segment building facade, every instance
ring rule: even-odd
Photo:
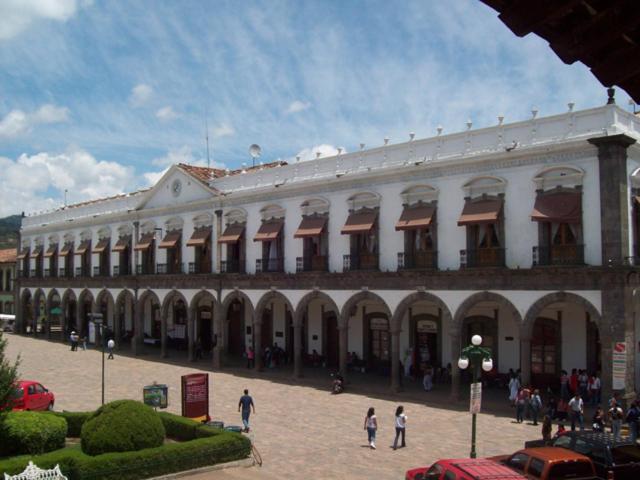
[[[411,361],[416,368],[452,366],[452,395],[458,395],[461,376],[456,364],[461,348],[478,332],[491,350],[497,373],[520,368],[525,382],[554,386],[561,371],[575,368],[600,371],[606,389],[613,388],[613,349],[617,342],[627,346],[622,378],[625,394],[632,395],[639,380],[636,309],[640,282],[635,264],[640,222],[640,178],[639,119],[610,103],[602,107],[519,122],[475,130],[470,123],[464,132],[405,142],[309,161],[279,162],[231,171],[174,164],[151,189],[27,216],[23,219],[18,257],[19,328],[64,336],[72,329],[90,335],[90,313],[101,312],[120,343],[129,341],[135,353],[145,344],[156,345],[159,356],[169,356],[173,348],[186,348],[192,360],[198,348],[210,353],[214,369],[241,357],[250,345],[257,353],[277,343],[293,361],[295,376],[301,376],[315,350],[328,367],[346,372],[355,351],[359,368],[388,374],[391,388],[397,391],[400,363]],[[256,355],[256,368],[262,369],[262,355]]]
[[[15,314],[15,309],[14,280],[16,276],[16,255],[17,253],[15,248],[8,249],[0,249],[0,313],[5,314]]]

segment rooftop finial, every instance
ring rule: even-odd
[[[468,130],[470,130],[473,124],[472,120],[470,119],[468,119],[466,123],[467,129]]]
[[[443,127],[440,125],[438,125],[437,128],[437,135],[439,136],[441,135],[443,131]]]
[[[571,101],[570,102],[569,101],[567,105],[568,107],[568,111],[571,112],[572,112],[575,105],[575,103]]]
[[[360,143],[360,150],[364,150],[365,146],[365,143]]]
[[[611,87],[610,86],[607,90],[608,97],[607,104],[608,105],[615,105],[615,88]]]
[[[415,133],[413,132],[411,132],[409,133],[410,141],[413,141],[415,137]]]
[[[385,146],[388,145],[390,139],[388,138],[390,137],[385,137],[384,140],[384,144]]]
[[[501,125],[502,125],[505,117],[501,114],[502,115],[498,115],[498,124]]]
[[[538,112],[538,108],[534,106],[531,111],[532,115],[532,117],[534,120],[537,116]]]

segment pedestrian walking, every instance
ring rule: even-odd
[[[599,405],[596,409],[592,418],[592,427],[593,431],[598,432],[604,432],[604,413],[601,407]]]
[[[635,444],[638,436],[638,423],[640,420],[640,407],[637,401],[634,401],[628,411],[626,417],[626,421],[629,427],[629,436],[631,441]]]
[[[108,357],[108,359],[114,359],[113,350],[115,347],[115,341],[111,338],[110,338],[107,343]]]
[[[427,365],[424,372],[423,383],[424,390],[428,392],[432,390],[433,384],[433,368],[429,365]]]
[[[75,331],[72,331],[70,335],[71,351],[77,351],[78,343],[78,337]]]
[[[520,383],[515,372],[513,372],[509,381],[509,386],[508,384],[510,394],[509,395],[509,399],[513,407],[516,403],[516,398],[520,389]]]
[[[376,449],[375,442],[376,436],[376,432],[378,427],[377,422],[377,418],[375,414],[375,410],[373,407],[369,407],[364,423],[364,428],[367,432],[368,436],[368,443],[371,449]]]
[[[247,350],[247,368],[249,369],[254,367],[255,354],[254,350],[252,346],[249,346]]]
[[[393,445],[393,449],[396,450],[399,437],[401,436],[401,448],[406,447],[405,437],[406,431],[406,425],[407,417],[404,413],[403,406],[398,406],[396,410],[395,417],[395,429],[396,433]]]
[[[538,425],[538,417],[540,410],[542,406],[542,401],[539,394],[539,390],[535,389],[531,397],[530,402],[530,409],[533,422],[533,425]]]
[[[550,416],[549,415],[545,415],[542,422],[542,437],[545,444],[545,445],[550,444],[551,440],[552,428],[552,421]]]
[[[238,411],[241,412],[241,416],[244,427],[244,432],[246,433],[250,432],[249,419],[251,413],[251,409],[253,409],[253,413],[255,413],[255,406],[252,398],[249,394],[248,388],[244,390],[244,395],[240,398],[238,406]]]
[[[618,404],[615,398],[611,400],[611,407],[608,412],[611,425],[611,432],[613,435],[615,441],[620,441],[620,434],[623,416],[623,410]]]
[[[594,372],[590,380],[589,384],[589,388],[591,405],[594,406],[599,405],[601,401],[601,381],[599,377],[597,372]]]
[[[516,409],[516,419],[517,423],[522,423],[524,420],[524,416],[525,408],[527,401],[527,397],[526,393],[523,388],[519,388],[515,401]]]
[[[87,349],[87,340],[86,336],[85,336],[80,339],[80,340],[82,347],[83,351],[86,351]]]
[[[579,423],[580,431],[584,430],[584,404],[579,392],[576,392],[573,398],[569,402],[569,406],[571,418],[571,430],[575,432],[576,423]]]
[[[562,370],[560,378],[560,397],[562,401],[568,402],[570,398],[569,385],[569,377],[566,370]]]

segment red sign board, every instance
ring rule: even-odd
[[[182,416],[190,418],[195,418],[204,417],[209,418],[209,395],[208,374],[204,373],[192,374],[181,376],[182,392]]]

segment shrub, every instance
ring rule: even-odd
[[[0,455],[40,454],[64,447],[67,430],[67,424],[65,420],[45,413],[37,412],[24,411],[7,413],[0,426]]]
[[[161,412],[157,414],[161,419],[163,423],[167,437],[181,441],[186,441],[194,439],[196,435],[196,430],[200,425],[199,423],[191,419],[165,412]]]
[[[90,418],[93,412],[70,412],[64,411],[62,412],[51,412],[50,414],[63,418],[66,420],[68,426],[67,435],[69,437],[81,437],[81,432],[82,426],[87,419]]]
[[[118,400],[102,406],[84,422],[81,431],[81,441],[82,451],[89,455],[98,455],[110,452],[121,452],[134,451],[161,446],[165,436],[165,431],[162,421],[156,412],[150,407],[132,400]]]
[[[15,475],[23,472],[30,460],[41,469],[51,469],[58,465],[65,476],[70,480],[76,480],[80,478],[78,471],[78,466],[81,460],[85,456],[81,451],[79,445],[36,456],[30,455],[23,455],[0,460],[0,476],[4,473],[11,475]]]

